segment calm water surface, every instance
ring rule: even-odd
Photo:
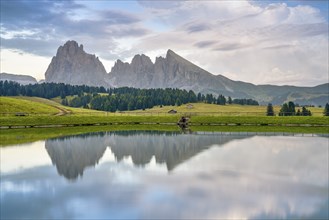
[[[239,134],[207,133],[193,133],[189,134],[166,132],[142,132],[104,132],[54,139],[27,144],[1,148],[1,219],[17,219],[21,218],[42,219],[107,219],[111,218],[120,219],[170,218],[197,219],[293,219],[300,218],[327,219],[329,202],[328,189],[328,153],[329,137],[307,136],[284,136],[276,135],[270,136]]]

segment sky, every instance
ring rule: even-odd
[[[209,72],[216,75],[221,74],[231,79],[259,84],[313,86],[328,82],[328,1],[254,1],[249,0],[176,1],[172,0],[156,1],[125,0],[121,1],[97,0],[90,1],[64,0],[0,0],[1,8],[0,32],[1,42],[0,72],[30,75],[38,79],[44,79],[44,74],[59,46],[70,40],[74,40],[83,45],[86,52],[98,56],[109,73],[117,58],[129,63],[135,54],[145,54],[154,61],[157,56],[165,56],[167,50],[170,49]]]

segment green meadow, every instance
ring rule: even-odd
[[[164,107],[157,106],[153,108],[149,109],[132,111],[128,113],[153,114],[165,114],[169,111],[173,109],[182,114],[192,115],[199,115],[222,116],[265,116],[266,112],[267,106],[258,106],[238,105],[234,104],[230,105],[220,105],[201,103],[190,103],[192,104],[187,104],[179,106],[162,106]],[[323,116],[324,108],[314,107],[307,107],[312,112],[312,116]],[[281,106],[274,106],[274,110],[277,115],[280,110]],[[296,112],[299,108],[301,111],[301,107],[296,107]]]
[[[271,117],[265,116],[266,106],[253,106],[227,105],[223,106],[211,104],[199,103],[177,106],[159,106],[149,109],[144,110],[114,113],[105,112],[87,109],[67,107],[59,104],[58,100],[51,100],[34,97],[0,97],[1,114],[0,119],[1,134],[0,135],[1,145],[6,145],[12,143],[22,143],[54,137],[98,131],[113,130],[130,130],[134,129],[143,130],[181,130],[176,124],[182,116],[190,116],[189,127],[190,131],[255,132],[281,132],[304,133],[329,133],[329,117],[322,116],[323,108],[309,108],[312,112],[314,116],[297,116],[283,117],[275,116]],[[167,113],[172,109],[176,110],[178,114],[171,114]],[[280,107],[275,105],[274,109],[276,113],[279,111]],[[25,113],[25,116],[14,116],[18,113]]]

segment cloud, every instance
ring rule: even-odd
[[[137,0],[137,1],[141,6],[152,9],[164,9],[171,10],[172,8],[181,6],[184,1],[183,0],[177,1],[153,1]]]
[[[294,47],[295,46],[291,45],[285,44],[287,45],[279,45],[264,47],[263,49],[275,50],[278,49],[285,49]]]
[[[35,39],[31,39],[17,38],[7,39],[1,38],[1,47],[4,49],[10,49],[14,50],[23,51],[32,54],[37,54],[43,56],[49,57],[54,55],[54,51],[56,51],[57,47],[61,42],[62,41],[56,40],[46,41],[42,41]]]
[[[106,10],[102,11],[101,12],[101,19],[105,20],[107,22],[105,23],[116,24],[131,24],[136,23],[140,21],[140,17],[139,19],[138,16],[128,13],[120,11]]]
[[[248,45],[244,45],[239,43],[225,43],[223,44],[222,44],[218,46],[215,48],[213,49],[216,51],[229,51],[234,50],[245,47]]]
[[[72,14],[74,10],[78,9],[82,9],[85,7],[83,5],[75,3],[74,1],[37,1],[19,0],[14,1],[1,1],[1,14],[2,12],[1,21],[1,25],[7,29],[13,30],[18,29],[25,28],[29,29],[30,28],[38,27],[43,24],[55,21],[62,16],[66,16]]]
[[[91,7],[83,1],[37,1],[19,0],[15,1],[1,1],[1,35],[3,42],[0,47],[45,56],[55,55],[56,48],[67,40],[76,40],[84,45],[90,51],[109,61],[117,59],[128,60],[135,54],[140,53],[151,54],[156,56],[170,48],[213,74],[225,74],[229,78],[256,83],[271,83],[272,69],[279,68],[284,82],[285,72],[288,76],[292,72],[299,74],[295,85],[311,85],[323,83],[328,81],[328,22],[322,12],[317,8],[309,6],[307,2],[300,5],[280,2],[261,4],[255,1],[138,1],[138,10],[127,10],[123,7],[115,7],[121,2],[105,1],[92,3],[103,7]]]
[[[54,55],[54,49],[60,46],[67,40],[82,40],[78,42],[95,46],[97,54],[102,54],[106,56],[105,48],[116,46],[113,38],[139,37],[147,34],[149,30],[141,25],[139,16],[134,14],[114,9],[92,10],[86,6],[74,1],[31,1],[20,0],[16,1],[1,1],[1,24],[2,48],[17,50],[43,56],[50,56]]]
[[[147,52],[163,49],[165,47],[170,48],[213,74],[223,74],[232,79],[252,82],[258,84],[269,83],[284,84],[288,82],[297,85],[314,85],[328,82],[328,23],[319,10],[310,6],[302,5],[291,7],[284,3],[267,4],[262,6],[246,1],[219,2],[184,1],[179,4],[171,11],[165,7],[161,7],[161,14],[166,14],[163,20],[171,29],[147,36],[141,39],[135,47],[142,48]],[[276,68],[280,70],[280,80],[275,78],[275,74],[272,70]],[[296,73],[295,81],[290,77]],[[150,4],[146,10],[150,10]]]
[[[187,31],[190,33],[197,32],[206,31],[204,30],[208,30],[211,28],[206,24],[193,24],[187,27]]]
[[[196,47],[203,48],[210,46],[216,43],[216,41],[200,41],[194,44]]]

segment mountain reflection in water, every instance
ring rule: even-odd
[[[92,134],[80,135],[61,138],[51,139],[47,140],[45,144],[48,153],[59,174],[68,179],[73,180],[83,175],[84,170],[90,166],[95,166],[103,156],[108,146],[118,162],[122,161],[125,158],[131,157],[133,164],[137,166],[146,166],[151,160],[154,157],[157,164],[161,164],[165,163],[168,171],[173,170],[176,166],[201,152],[202,151],[209,148],[214,145],[222,145],[232,140],[245,138],[245,136],[209,134],[200,136],[196,134],[183,134],[179,132],[163,132],[155,131],[151,132],[133,131],[121,131],[117,132],[103,132]]]

